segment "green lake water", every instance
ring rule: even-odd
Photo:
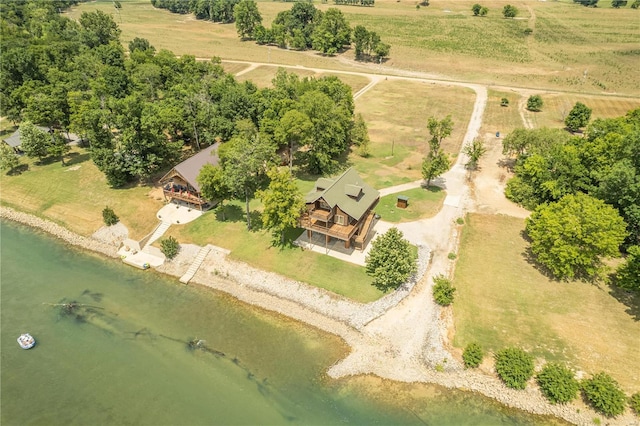
[[[153,272],[139,270],[67,247],[54,239],[18,225],[2,222],[0,226],[1,354],[1,425],[334,425],[343,424],[376,425],[416,424],[443,425],[550,424],[552,419],[526,415],[470,393],[445,390],[434,386],[401,384],[365,377],[333,381],[324,374],[328,367],[341,358],[348,348],[338,339],[285,318],[235,301],[226,295],[193,286],[186,286]],[[22,332],[32,333],[38,344],[26,352],[15,341]],[[83,304],[69,316],[53,304],[73,301]],[[189,350],[187,341],[196,338],[205,340],[207,349]]]

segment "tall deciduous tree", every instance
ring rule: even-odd
[[[485,154],[487,150],[482,140],[476,138],[471,142],[466,145],[463,150],[464,154],[468,156],[469,160],[465,165],[468,169],[473,170],[477,169],[480,158]]]
[[[422,165],[422,175],[426,182],[427,187],[429,187],[431,180],[436,178],[448,170],[450,166],[450,161],[446,153],[440,150],[435,154],[433,156],[430,152],[424,159]]]
[[[304,202],[301,194],[289,170],[279,170],[275,168],[267,172],[270,182],[266,190],[257,192],[257,196],[263,201],[264,209],[262,215],[263,226],[272,231],[273,239],[273,245],[278,243],[285,244],[285,231],[296,227],[302,211],[304,208]]]
[[[48,156],[49,153],[48,149],[51,142],[50,134],[39,129],[29,121],[26,121],[20,124],[21,149],[28,157],[37,158],[41,161]]]
[[[230,189],[236,198],[244,200],[246,209],[247,228],[251,230],[251,220],[249,206],[249,202],[263,181],[267,170],[275,163],[276,157],[274,146],[266,139],[257,135],[252,137],[236,136],[222,146],[219,153],[221,163]]]
[[[370,140],[366,123],[363,118],[361,114],[357,114],[353,125],[351,131],[351,142],[358,147],[359,154],[363,157],[369,157],[369,148]]]
[[[4,171],[8,171],[9,173],[19,165],[19,158],[14,149],[5,143],[0,143],[0,170]]]
[[[287,146],[288,150],[288,155],[289,169],[292,170],[294,157],[296,150],[302,147],[309,145],[313,139],[313,124],[307,115],[297,110],[293,109],[286,112],[276,127],[275,132],[276,141],[281,145]]]
[[[627,257],[625,262],[617,268],[616,280],[617,285],[623,288],[634,291],[640,291],[640,246],[632,246],[627,249]]]
[[[403,233],[394,227],[374,240],[370,251],[366,258],[366,273],[373,277],[373,281],[372,285],[384,292],[394,289],[405,282],[417,269],[417,255],[412,249],[410,243],[403,238]]]
[[[205,164],[201,169],[196,179],[200,187],[202,196],[211,203],[218,202],[217,208],[222,212],[222,218],[224,221],[224,201],[228,199],[232,196],[227,179],[223,170],[222,167],[211,165],[213,164]]]
[[[444,119],[440,120],[434,117],[429,117],[427,125],[431,137],[429,141],[429,146],[432,151],[437,151],[441,146],[442,140],[447,137],[451,135],[453,128],[454,124],[452,120],[451,115],[447,115]]]
[[[241,38],[248,38],[252,37],[255,28],[262,23],[262,18],[255,1],[253,0],[241,0],[234,8],[233,15],[234,13],[235,23],[238,34]]]
[[[337,53],[350,43],[351,39],[351,29],[341,10],[334,8],[330,8],[321,15],[320,23],[315,28],[312,36],[314,49],[319,51],[326,55],[333,55]]]
[[[427,188],[430,184],[431,180],[439,176],[450,168],[450,161],[448,156],[443,151],[441,146],[442,140],[450,135],[453,129],[453,122],[450,115],[449,115],[441,120],[431,117],[428,120],[427,126],[431,136],[428,142],[429,146],[429,151],[423,161],[422,168],[422,173],[423,177],[427,182]]]
[[[117,41],[121,32],[112,17],[97,9],[95,12],[83,12],[79,20],[82,30],[80,35],[82,40],[88,47],[93,48],[101,45],[105,45],[112,41]]]
[[[565,119],[565,124],[569,130],[573,132],[577,132],[581,127],[585,127],[588,123],[591,117],[592,110],[584,104],[580,102],[577,102],[569,113]]]
[[[558,279],[592,278],[603,271],[602,257],[617,256],[620,245],[626,236],[625,223],[616,210],[602,201],[580,193],[576,195],[567,195],[558,202],[540,205],[526,221],[526,231],[531,240],[531,251],[537,256],[537,260],[551,271]]]

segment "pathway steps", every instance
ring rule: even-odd
[[[171,225],[171,223],[162,221],[154,231],[153,233],[142,249],[143,251],[150,245],[161,237],[168,229]]]
[[[210,250],[210,246],[205,246],[200,249],[186,273],[181,277],[179,281],[186,284],[191,280],[201,265]]]

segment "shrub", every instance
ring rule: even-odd
[[[501,100],[501,101],[500,105],[504,107],[507,107],[509,104],[509,99],[505,97],[504,96]]]
[[[495,354],[495,367],[499,376],[508,387],[516,389],[525,389],[527,381],[533,376],[534,370],[534,361],[532,356],[519,348],[507,348],[500,351]]]
[[[372,285],[382,291],[387,291],[396,288],[407,280],[417,269],[417,254],[412,250],[411,245],[407,240],[403,238],[403,233],[394,227],[374,240],[370,251],[365,260],[367,274],[373,277]]]
[[[460,217],[456,219],[456,223],[459,225],[463,225],[464,223],[464,219],[461,217]]]
[[[448,259],[451,260],[455,260],[457,257],[456,253],[452,252],[451,251],[448,255]]]
[[[527,108],[528,110],[536,112],[541,111],[544,102],[543,101],[540,95],[533,95],[528,98],[527,103]]]
[[[579,383],[575,378],[574,372],[570,369],[558,363],[550,363],[545,365],[541,371],[537,374],[536,379],[539,386],[542,392],[551,403],[565,403],[573,400],[576,396],[579,389]]]
[[[447,306],[453,303],[455,289],[452,285],[450,280],[441,274],[434,277],[433,295],[436,302],[437,303],[442,306]]]
[[[105,225],[110,226],[114,225],[119,222],[119,218],[118,217],[113,210],[108,206],[106,206],[103,210],[102,212],[103,218]]]
[[[162,253],[169,259],[173,259],[177,254],[179,250],[179,243],[174,237],[170,236],[170,237],[161,240],[160,244]]]
[[[484,353],[481,347],[478,343],[473,342],[468,345],[465,349],[462,356],[466,368],[477,368],[480,364],[484,356]]]
[[[582,390],[585,397],[595,410],[607,416],[613,417],[624,412],[626,398],[624,393],[620,388],[618,383],[610,376],[604,372],[600,372],[589,379],[582,380]]]
[[[629,400],[629,404],[633,411],[638,415],[640,415],[640,392],[639,392],[632,395]]]

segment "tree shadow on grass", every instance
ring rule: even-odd
[[[232,204],[226,204],[221,207],[217,207],[215,210],[216,220],[223,222],[234,222],[245,221],[244,212],[240,206]]]
[[[625,312],[631,316],[634,321],[640,321],[640,293],[634,292],[618,287],[615,283],[615,278],[613,273],[610,277],[612,282],[609,286],[609,294],[619,302],[626,306]]]
[[[19,164],[19,165],[7,171],[6,175],[11,176],[17,176],[29,170],[29,165],[27,164]]]
[[[76,152],[72,152],[72,153],[67,154],[65,164],[65,166],[72,166],[78,164],[83,163],[87,161],[91,158],[89,153],[85,153],[81,154]]]

